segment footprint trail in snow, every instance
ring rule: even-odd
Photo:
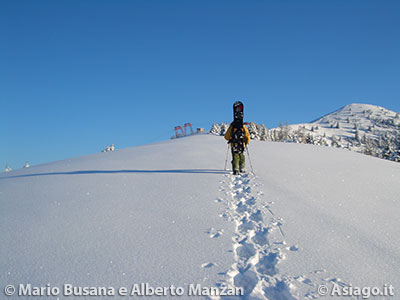
[[[326,281],[315,277],[316,271],[308,274],[281,274],[279,268],[280,261],[290,258],[290,253],[296,252],[300,250],[297,245],[288,245],[285,240],[284,220],[275,214],[273,210],[273,202],[268,202],[263,199],[265,195],[259,188],[260,184],[257,176],[250,174],[245,174],[239,176],[225,175],[226,180],[221,182],[220,191],[226,196],[217,199],[219,203],[225,204],[227,210],[219,216],[235,223],[235,232],[232,238],[234,262],[229,270],[225,273],[221,274],[224,278],[216,284],[220,286],[237,287],[243,288],[244,295],[237,297],[228,296],[220,297],[210,297],[214,299],[257,299],[280,300],[313,299],[319,298],[316,292],[317,286],[316,282]],[[210,238],[215,234],[216,230],[209,230]]]
[[[278,265],[281,260],[285,259],[285,253],[281,250],[281,246],[285,244],[283,231],[281,227],[283,220],[275,216],[270,207],[259,207],[258,203],[259,196],[253,190],[257,185],[257,177],[249,174],[238,176],[230,176],[231,207],[230,207],[232,219],[235,223],[235,234],[233,238],[233,252],[235,261],[228,273],[228,278],[227,283],[236,287],[242,287],[246,298],[250,296],[261,299],[272,299],[279,294],[279,299],[294,299],[291,295],[290,288],[286,281],[278,276]]]

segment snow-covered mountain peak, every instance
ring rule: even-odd
[[[400,118],[398,113],[394,112],[383,107],[369,104],[354,103],[345,106],[310,123],[313,124],[325,124],[331,122],[341,122],[350,123],[351,121],[366,125],[373,125],[375,121],[382,122],[382,120],[388,121],[389,120],[394,119],[396,124],[396,118],[400,124]]]
[[[252,139],[267,141],[286,142],[302,143],[342,148],[394,161],[400,161],[400,114],[379,106],[368,104],[354,103],[345,106],[314,121],[307,123],[288,125],[281,125],[277,128],[268,129],[263,125],[258,125],[252,122],[249,123],[248,127]],[[220,125],[214,124],[211,130],[211,133],[223,136],[229,124],[223,123]]]
[[[309,124],[302,124],[305,128],[310,127],[314,136],[323,135],[331,138],[335,136],[345,140],[347,148],[358,147],[365,151],[363,144],[370,148],[375,147],[380,147],[393,148],[390,144],[396,141],[400,131],[400,117],[398,113],[376,105],[354,103],[346,106],[315,121]],[[292,125],[295,127],[300,125]]]

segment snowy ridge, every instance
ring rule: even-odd
[[[273,128],[269,130],[262,124],[260,125],[250,122],[248,126],[252,139],[267,141],[290,142],[319,145],[345,149],[381,158],[398,162],[400,161],[400,115],[394,112],[379,106],[364,104],[351,104],[344,107],[322,117],[310,123],[297,124],[291,125],[282,125],[277,128]],[[226,131],[228,124],[223,123],[219,125],[214,124],[210,132],[221,136]]]
[[[330,120],[334,120],[335,121],[339,120],[346,121],[347,117],[351,117],[355,120],[361,120],[361,118],[357,118],[357,115],[361,116],[367,114],[370,116],[379,117],[383,119],[388,120],[396,118],[397,113],[380,106],[376,105],[356,103],[352,103],[341,108],[335,111],[325,115],[309,123],[323,123]],[[373,124],[372,122],[369,124]]]
[[[331,137],[335,135],[341,137],[358,142],[362,135],[369,139],[379,140],[379,138],[391,133],[393,130],[396,135],[400,129],[400,118],[399,114],[379,106],[364,104],[352,104],[344,107],[309,124],[314,127],[315,132],[318,125],[323,132],[321,133]],[[355,137],[358,133],[359,138]]]

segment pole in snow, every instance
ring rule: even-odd
[[[252,165],[249,152],[248,147],[246,144],[246,149],[249,160],[249,162],[251,169],[252,172],[255,176],[254,170],[252,166]]]

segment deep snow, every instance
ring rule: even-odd
[[[251,174],[235,177],[223,171],[227,147],[224,138],[210,135],[199,135],[165,142],[76,158],[0,174],[0,287],[30,283],[35,286],[61,287],[66,283],[81,286],[129,287],[136,283],[148,283],[154,286],[186,286],[192,283],[208,287],[229,285],[243,286],[247,298],[266,299],[317,299],[317,287],[322,284],[363,287],[382,287],[386,283],[400,289],[399,194],[400,164],[338,149],[300,144],[271,143],[252,141],[249,149],[256,176]]]

